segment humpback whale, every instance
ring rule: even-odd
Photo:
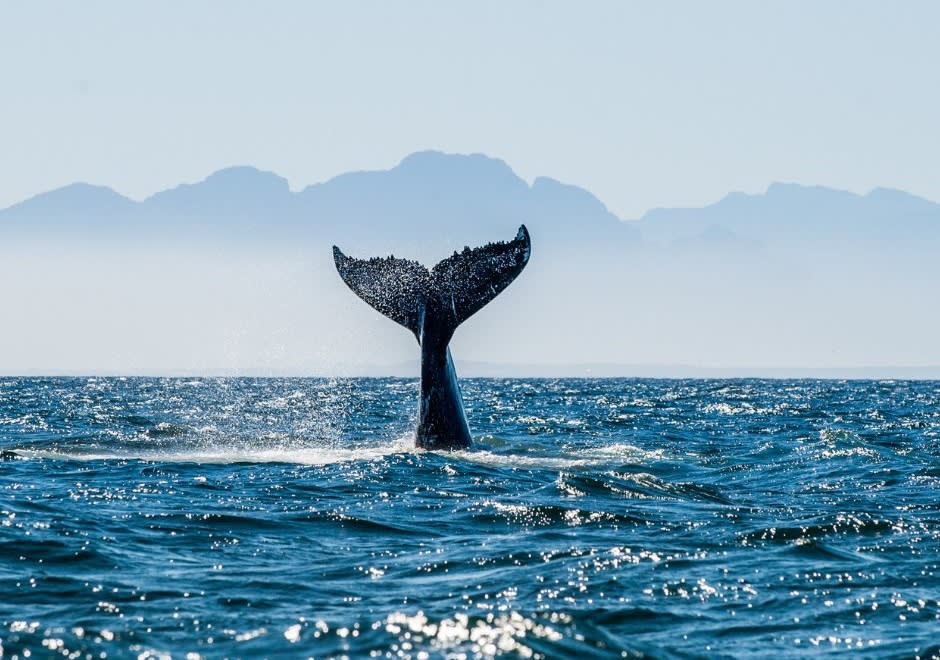
[[[514,239],[507,242],[497,242],[473,249],[467,247],[438,263],[430,271],[418,262],[394,257],[363,259],[350,258],[333,245],[334,262],[341,278],[356,295],[382,314],[411,331],[419,343],[421,354],[421,374],[419,407],[415,441],[417,447],[425,449],[463,449],[471,446],[471,437],[449,347],[449,343],[457,327],[494,298],[514,280],[527,264],[531,251],[530,236],[523,224]]]

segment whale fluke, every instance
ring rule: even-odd
[[[422,315],[429,306],[444,312],[442,318],[453,330],[494,298],[514,280],[526,265],[531,251],[530,238],[527,230],[523,224],[514,239],[507,242],[496,242],[472,249],[467,247],[438,263],[430,272],[418,262],[394,257],[358,259],[345,255],[337,246],[333,246],[334,260],[340,276],[355,294],[379,312],[420,336]]]
[[[416,442],[417,446],[432,449],[469,447],[470,436],[448,344],[457,327],[493,299],[515,279],[527,264],[531,251],[530,236],[523,224],[514,239],[507,242],[497,242],[473,249],[467,247],[438,263],[430,271],[418,262],[393,257],[361,259],[346,256],[337,246],[333,247],[335,265],[342,279],[356,295],[382,314],[412,331],[422,348],[421,394]]]
[[[355,294],[379,312],[418,335],[420,331],[420,322],[425,300],[431,287],[431,277],[427,269],[417,262],[392,257],[361,260],[346,256],[334,245],[333,250],[336,267],[342,279]]]
[[[431,271],[434,290],[446,303],[449,297],[455,328],[493,299],[519,275],[527,263],[530,255],[530,238],[527,230],[523,224],[512,241],[491,243],[485,246],[473,249],[467,248],[438,263]]]

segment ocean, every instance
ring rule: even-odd
[[[418,383],[413,379],[2,378],[0,388],[0,637],[3,658],[560,658],[832,657],[940,658],[940,381],[546,379],[468,379],[461,384],[476,447],[469,451],[436,454],[413,449]]]

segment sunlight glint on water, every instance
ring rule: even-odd
[[[322,657],[527,657],[652,655],[803,656],[808,652],[937,658],[936,630],[940,627],[940,500],[940,383],[924,382],[554,380],[473,380],[464,382],[464,397],[478,446],[472,451],[440,454],[412,449],[417,383],[407,380],[233,379],[0,379],[0,636],[5,657],[77,656],[193,657],[299,655]]]

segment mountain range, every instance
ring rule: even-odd
[[[27,237],[34,234],[104,238],[143,235],[179,238],[259,236],[268,239],[325,236],[386,244],[389,237],[407,246],[434,235],[469,240],[491,239],[525,221],[537,236],[603,245],[612,240],[625,244],[642,242],[687,247],[695,245],[752,248],[764,245],[846,242],[915,243],[940,240],[940,204],[895,189],[877,188],[864,195],[818,186],[772,183],[763,194],[731,193],[715,203],[701,208],[655,208],[636,220],[620,219],[589,191],[542,176],[529,183],[517,176],[505,162],[479,154],[458,155],[427,151],[411,154],[390,170],[347,173],[292,193],[285,178],[246,165],[217,171],[198,183],[184,183],[136,202],[105,186],[77,183],[37,195],[0,211],[0,235]]]
[[[353,247],[410,250],[429,245],[454,245],[509,238],[522,222],[544,237],[554,239],[637,241],[638,231],[614,216],[589,192],[542,176],[529,185],[501,161],[480,155],[460,156],[431,152],[413,153],[390,171],[352,172],[292,193],[285,178],[247,166],[222,169],[198,183],[180,185],[135,202],[106,187],[78,183],[44,193],[0,211],[0,235],[23,238],[28,237],[107,240],[143,238],[172,240],[262,240],[268,242],[324,239],[351,242]]]
[[[337,243],[351,256],[397,255],[418,258],[430,265],[454,249],[512,237],[523,222],[532,234],[533,256],[525,274],[455,336],[457,362],[481,365],[527,365],[521,372],[556,373],[536,365],[594,365],[592,372],[609,374],[597,365],[688,365],[688,373],[818,373],[812,370],[905,367],[916,369],[940,364],[935,290],[940,278],[940,204],[897,190],[879,188],[863,195],[817,186],[774,183],[762,194],[732,193],[703,208],[656,209],[629,221],[618,217],[589,191],[542,176],[528,184],[498,158],[427,151],[412,154],[387,171],[350,172],[294,192],[283,177],[249,167],[232,167],[135,202],[104,186],[78,183],[44,193],[0,211],[0,295],[16,322],[0,327],[0,371],[137,372],[160,364],[175,372],[363,373],[373,365],[405,364],[413,358],[412,339],[350,295],[334,272],[330,246]],[[625,366],[623,375],[660,372]]]

